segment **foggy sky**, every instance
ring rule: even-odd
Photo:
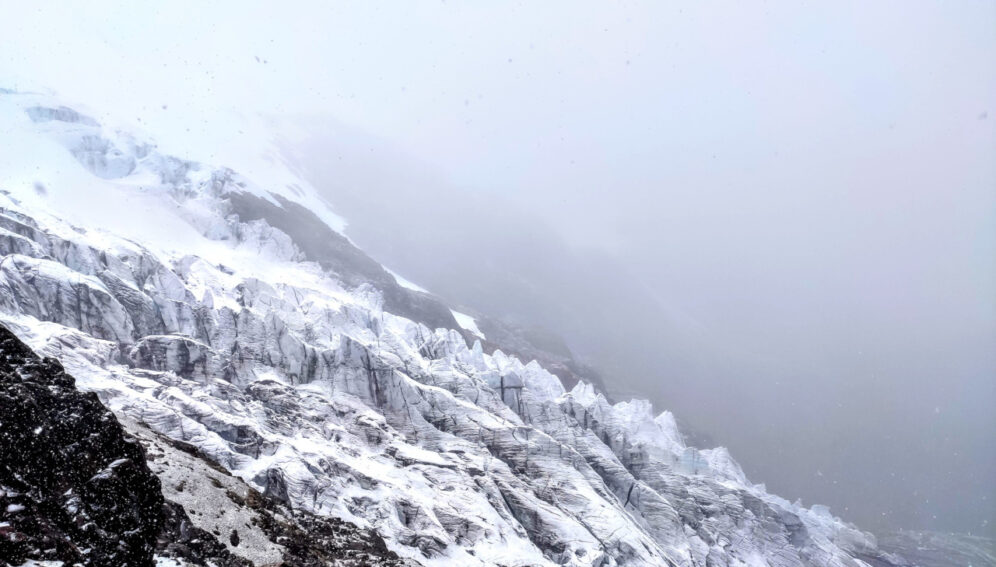
[[[552,327],[602,370],[618,392],[636,391],[731,449],[751,479],[784,496],[830,504],[834,512],[865,527],[913,527],[994,533],[996,438],[996,6],[991,2],[838,3],[788,6],[765,3],[544,4],[496,7],[423,2],[396,7],[309,3],[141,6],[106,2],[76,10],[63,6],[13,6],[0,24],[0,87],[52,87],[95,108],[127,109],[171,152],[217,163],[242,148],[239,117],[266,115],[285,132],[280,147],[350,222],[349,235],[392,269],[466,307]]]

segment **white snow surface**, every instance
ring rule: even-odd
[[[42,355],[57,357],[82,389],[94,391],[117,415],[146,424],[158,433],[193,444],[247,483],[298,508],[339,517],[378,531],[396,553],[428,565],[735,565],[863,567],[858,553],[877,553],[874,538],[817,507],[806,509],[751,485],[725,448],[702,450],[686,446],[672,415],[639,400],[612,404],[583,381],[569,391],[541,365],[467,343],[455,329],[434,329],[384,311],[379,291],[366,284],[350,289],[334,274],[304,260],[291,238],[261,220],[248,223],[226,216],[226,192],[247,191],[269,198],[261,186],[233,171],[161,155],[153,145],[120,131],[109,131],[43,96],[0,93],[0,320]],[[324,207],[312,190],[281,169],[279,194],[311,207]],[[472,317],[453,311],[460,326],[482,337]],[[342,223],[328,215],[330,226],[341,231]]]
[[[459,326],[482,339],[486,339],[485,335],[480,331],[474,318],[469,315],[451,309],[451,312]]]
[[[430,293],[427,289],[405,278],[396,272],[390,269],[385,267],[385,270],[394,277],[398,284],[403,287],[411,290],[426,293]]]

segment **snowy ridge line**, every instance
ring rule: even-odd
[[[468,331],[477,337],[483,340],[486,340],[485,334],[481,332],[474,318],[469,315],[451,309],[452,314],[460,327]]]
[[[232,205],[247,193],[287,212],[294,208],[233,172],[164,156],[124,134],[106,132],[54,102],[0,95],[0,125],[7,126],[0,160],[0,320],[40,353],[59,358],[82,388],[95,391],[117,415],[149,424],[155,432],[192,444],[247,483],[293,508],[338,517],[379,532],[394,552],[427,565],[738,565],[863,567],[871,557],[881,565],[902,564],[900,559],[878,551],[873,537],[832,516],[824,507],[802,508],[749,483],[726,449],[701,450],[686,446],[670,413],[654,415],[648,401],[610,403],[585,382],[566,392],[560,380],[536,362],[525,363],[498,350],[486,355],[479,339],[470,345],[456,327],[436,328],[391,312],[380,280],[365,281],[303,252],[313,246],[271,224],[267,213],[248,221]]]

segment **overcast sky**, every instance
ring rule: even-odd
[[[684,3],[407,3],[397,6],[364,3],[90,3],[86,6],[6,6],[0,22],[0,87],[53,88],[73,100],[136,119],[172,153],[225,164],[246,146],[243,130],[258,116],[328,119],[341,137],[323,142],[348,158],[341,173],[343,211],[358,236],[371,215],[360,204],[365,182],[381,192],[413,180],[457,200],[494,203],[540,224],[560,246],[613,260],[688,333],[731,354],[731,362],[690,377],[653,372],[652,356],[617,380],[663,402],[731,447],[753,478],[792,498],[829,499],[836,512],[868,524],[879,507],[890,516],[887,524],[992,532],[996,446],[996,115],[996,2]],[[370,246],[389,256],[386,236],[368,235]],[[473,234],[468,234],[460,262],[473,262]],[[639,340],[667,352],[666,336]],[[334,185],[335,168],[313,180]],[[363,161],[361,149],[389,159]],[[301,154],[319,162],[313,146]],[[394,166],[405,175],[384,176]]]

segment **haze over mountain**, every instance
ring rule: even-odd
[[[996,7],[991,3],[895,3],[763,8],[733,3],[700,7],[635,3],[617,7],[557,3],[507,9],[428,4],[388,9],[356,4],[138,6],[108,2],[78,8],[15,6],[0,23],[0,85],[24,90],[49,87],[88,105],[95,115],[131,116],[155,135],[162,151],[232,167],[261,183],[284,184],[257,164],[260,154],[291,163],[350,223],[345,233],[384,265],[465,308],[551,328],[611,380],[610,391],[648,397],[737,454],[748,475],[787,497],[829,504],[834,512],[867,528],[921,528],[993,534],[996,416],[996,121]]]

